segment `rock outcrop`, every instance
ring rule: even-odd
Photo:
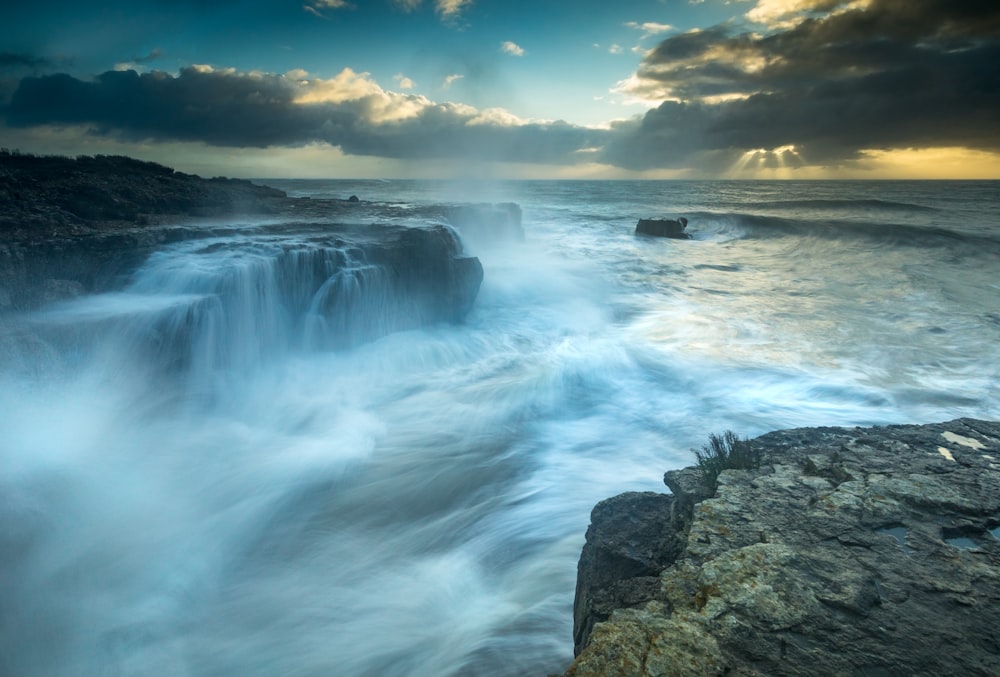
[[[453,231],[442,225],[410,228],[397,225],[357,224],[357,201],[287,198],[284,192],[242,180],[204,179],[155,164],[124,157],[43,157],[0,151],[0,312],[29,310],[47,302],[126,287],[131,274],[156,250],[170,243],[210,237],[290,236],[295,242],[285,248],[319,252],[318,258],[296,255],[298,261],[327,260],[309,292],[316,292],[335,271],[338,251],[354,251],[359,259],[378,268],[364,273],[378,278],[356,283],[380,297],[372,300],[386,317],[366,320],[373,328],[350,332],[357,337],[372,338],[388,331],[439,321],[458,321],[470,311],[484,275],[479,259],[465,255]],[[253,228],[218,225],[236,214],[269,218]],[[348,309],[342,307],[328,314],[341,318]],[[338,218],[350,209],[351,219]],[[358,321],[337,320],[355,327]],[[328,295],[327,306],[335,302],[334,295]]]
[[[176,171],[158,164],[120,156],[82,156],[75,159],[55,156],[39,156],[2,151],[0,155],[0,241],[35,241],[54,237],[73,236],[155,224],[165,217],[213,217],[237,214],[275,213],[286,199],[285,192],[244,180],[221,178],[206,179]]]
[[[676,239],[690,239],[691,235],[685,231],[688,222],[686,218],[682,217],[675,219],[640,219],[637,224],[635,231],[635,235],[646,235],[671,238]]]
[[[667,473],[665,480],[674,495],[624,494],[596,506],[580,563],[575,622],[578,656],[565,676],[650,675],[1000,675],[1000,424],[961,418],[949,423],[849,429],[811,428],[774,432],[753,440],[766,457],[761,469],[722,471],[715,494],[708,494],[695,467]]]

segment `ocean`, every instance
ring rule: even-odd
[[[122,291],[66,301],[0,321],[0,673],[14,675],[325,675],[354,676],[543,675],[564,670],[572,659],[572,609],[577,561],[594,503],[624,491],[664,491],[663,472],[690,464],[709,434],[730,430],[748,437],[787,427],[928,423],[963,416],[1000,419],[1000,182],[412,181],[263,181],[297,197],[360,198],[355,221],[420,226],[432,205],[515,201],[523,211],[524,241],[466,241],[485,269],[475,307],[464,321],[401,331],[334,349],[310,339],[310,324],[281,297],[270,264],[281,243],[258,243],[253,220],[231,220],[239,231],[213,240],[176,243],[153,256]],[[198,348],[165,372],[131,351],[151,325],[177,313]],[[689,240],[635,237],[637,219],[687,217]],[[378,316],[375,302],[356,311]]]

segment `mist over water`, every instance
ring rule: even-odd
[[[540,675],[565,669],[572,657],[572,604],[577,560],[593,504],[625,490],[663,490],[662,472],[688,464],[709,433],[730,429],[747,436],[792,426],[929,422],[967,416],[998,418],[1000,371],[1000,227],[997,183],[516,182],[508,183],[269,182],[299,196],[360,197],[359,222],[424,223],[427,205],[514,200],[524,209],[525,242],[466,241],[485,266],[485,278],[475,307],[464,323],[422,326],[388,294],[358,295],[378,287],[379,271],[352,251],[288,245],[288,239],[254,232],[174,245],[153,256],[126,289],[0,319],[0,673],[14,675]],[[638,217],[689,217],[692,241],[634,238]],[[304,293],[333,261],[347,268],[316,296]],[[335,322],[321,321],[320,303],[352,309]]]

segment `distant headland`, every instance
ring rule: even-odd
[[[15,150],[0,149],[0,241],[23,241],[110,231],[160,223],[169,218],[184,217],[212,217],[236,214],[264,214],[276,211],[286,198],[285,192],[244,180],[219,177],[207,179],[177,171],[163,165],[122,156],[105,155],[69,157],[26,154]]]

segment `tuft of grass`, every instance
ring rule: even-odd
[[[704,485],[714,492],[717,487],[719,473],[726,469],[752,469],[760,467],[762,460],[762,450],[754,447],[748,439],[738,437],[734,432],[727,430],[723,435],[709,434],[709,443],[700,450],[694,451],[701,474]]]

